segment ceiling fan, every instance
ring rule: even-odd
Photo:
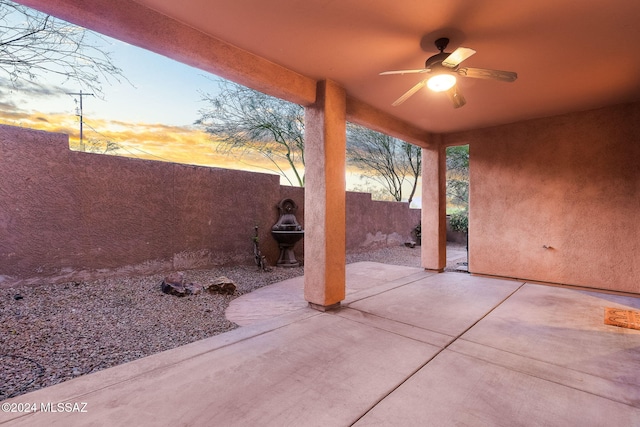
[[[467,104],[457,85],[456,75],[473,78],[492,79],[505,82],[514,82],[517,78],[517,73],[508,71],[466,67],[459,67],[462,62],[477,52],[471,48],[459,47],[451,53],[444,52],[449,42],[449,38],[440,38],[435,41],[435,46],[441,52],[427,59],[424,68],[418,69],[388,71],[380,73],[380,75],[429,73],[430,77],[423,79],[395,101],[392,105],[397,107],[425,86],[435,92],[441,92],[446,91],[452,102],[455,109]]]

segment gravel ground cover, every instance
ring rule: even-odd
[[[207,292],[182,298],[163,294],[160,289],[160,284],[166,274],[137,277],[123,277],[81,282],[0,289],[0,401],[77,377],[232,330],[238,326],[224,318],[224,312],[231,300],[258,288],[293,277],[303,275],[303,267],[285,269],[275,268],[269,272],[262,272],[254,266],[237,266],[185,271],[186,281],[203,284],[225,275],[237,284],[237,291],[232,295],[223,295]],[[420,248],[395,247],[347,254],[347,262],[372,261],[416,267],[420,265]]]

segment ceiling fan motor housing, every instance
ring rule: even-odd
[[[425,63],[425,69],[431,69],[437,71],[442,71],[442,69],[446,69],[447,71],[451,71],[452,69],[451,67],[443,67],[442,62],[451,54],[444,51],[449,43],[449,39],[445,37],[436,39],[434,44],[440,53],[439,53],[428,58]],[[453,69],[457,69],[457,66]]]
[[[425,68],[428,69],[446,68],[449,72],[453,68],[443,66],[442,63],[451,53],[442,52],[432,56],[427,59],[425,63]]]

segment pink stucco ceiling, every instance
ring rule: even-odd
[[[640,99],[640,1],[636,0],[446,0],[182,0],[136,0],[135,2],[286,68],[313,79],[332,79],[345,88],[348,95],[420,128],[433,132],[451,132],[588,109]],[[453,109],[446,95],[430,93],[423,90],[398,107],[391,107],[392,102],[421,79],[419,75],[379,76],[380,71],[422,67],[426,58],[437,52],[432,42],[439,36],[450,37],[449,52],[461,45],[478,51],[465,62],[465,66],[516,71],[519,77],[515,83],[460,78],[459,86],[468,102],[463,108]],[[94,0],[85,2],[58,0],[53,2],[72,3],[78,8],[90,8],[92,4],[110,4]],[[47,5],[48,1],[28,0],[23,3]],[[249,72],[262,73],[257,67]]]

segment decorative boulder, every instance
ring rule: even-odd
[[[162,292],[166,294],[173,295],[181,297],[186,295],[186,290],[184,286],[184,274],[175,272],[165,277],[161,284],[161,288]]]
[[[230,279],[224,276],[220,276],[214,280],[209,284],[201,286],[204,289],[213,292],[230,295],[236,291],[237,287],[235,283]]]
[[[202,292],[202,286],[192,283],[185,284],[185,277],[183,273],[175,272],[167,276],[161,283],[161,289],[163,293],[182,297],[188,295],[196,295]]]

